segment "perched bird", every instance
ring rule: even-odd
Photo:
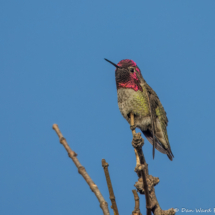
[[[123,116],[128,122],[130,125],[130,113],[133,113],[134,115],[135,126],[141,129],[141,130],[150,143],[153,145],[153,159],[154,157],[154,147],[163,154],[167,154],[168,158],[172,161],[173,157],[174,157],[169,143],[166,126],[167,128],[168,120],[165,111],[157,95],[153,89],[148,85],[142,76],[140,69],[134,61],[129,59],[121,60],[117,65],[110,61],[106,59],[104,59],[116,67],[115,74],[116,83],[117,89],[118,100],[118,104],[120,111]]]

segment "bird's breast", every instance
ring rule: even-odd
[[[151,120],[150,119],[150,113],[148,101],[147,93],[143,88],[143,91],[134,91],[133,89],[125,88],[121,88],[117,90],[118,98],[118,105],[121,113],[126,120],[130,123],[129,113],[130,115],[131,111],[135,116],[135,124],[139,127],[141,128],[142,126],[150,124]]]

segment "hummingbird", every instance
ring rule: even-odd
[[[116,68],[115,72],[115,76],[117,91],[118,103],[119,109],[124,118],[130,123],[130,113],[133,113],[134,117],[135,127],[139,128],[147,139],[153,146],[153,159],[155,152],[155,148],[162,153],[167,155],[172,162],[174,156],[171,150],[167,132],[167,128],[168,120],[164,109],[157,95],[153,89],[147,84],[141,73],[141,71],[137,65],[133,60],[125,59],[116,64],[106,59],[104,59],[108,62],[112,64]]]

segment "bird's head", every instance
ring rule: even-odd
[[[142,87],[140,86],[140,82],[141,76],[142,78],[141,72],[136,63],[132,60],[127,59],[123,60],[121,60],[118,64],[114,64],[114,63],[106,59],[104,59],[116,67],[115,74],[117,89],[124,88],[131,88],[135,90],[135,91],[140,90],[142,91]]]

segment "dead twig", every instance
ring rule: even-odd
[[[134,197],[135,203],[135,207],[133,213],[132,211],[132,215],[142,215],[140,211],[139,204],[139,197],[136,190],[132,190]]]
[[[54,123],[53,128],[57,134],[59,138],[60,142],[64,147],[68,153],[68,155],[73,161],[77,168],[79,173],[80,173],[87,183],[92,191],[96,196],[100,204],[101,209],[103,210],[103,214],[106,215],[110,215],[107,202],[105,200],[97,186],[90,177],[83,166],[82,166],[77,158],[77,154],[73,151],[71,149],[68,144],[66,140],[63,136],[60,130],[59,129],[57,124],[55,124]]]
[[[113,209],[114,213],[114,215],[119,215],[117,205],[116,203],[114,194],[112,185],[108,169],[109,164],[107,163],[105,159],[102,159],[102,166],[104,169],[106,179],[109,192],[110,198],[112,204],[111,208]]]

